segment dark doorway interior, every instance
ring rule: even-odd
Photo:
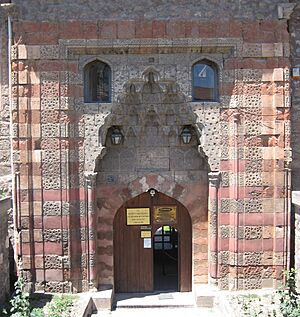
[[[161,291],[179,291],[178,282],[178,234],[177,230],[173,227],[169,226],[161,226],[156,232],[153,239],[154,261],[154,289]]]

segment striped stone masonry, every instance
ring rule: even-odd
[[[39,22],[19,19],[13,22],[14,39],[22,39],[12,47],[13,152],[16,175],[17,229],[21,231],[18,254],[22,260],[21,270],[27,282],[32,282],[35,290],[66,292],[78,292],[113,285],[113,218],[119,207],[129,199],[145,191],[142,181],[177,199],[189,210],[193,224],[193,283],[216,283],[220,289],[252,289],[278,286],[282,280],[282,270],[287,267],[289,256],[288,244],[289,212],[287,205],[289,195],[287,183],[290,176],[291,147],[290,140],[290,67],[289,35],[286,20],[217,20],[201,21],[159,20],[122,20]],[[188,173],[185,166],[177,170],[164,170],[163,157],[159,157],[161,165],[144,174],[125,167],[116,168],[113,162],[105,160],[106,152],[112,151],[99,136],[101,131],[115,125],[111,116],[120,111],[122,118],[113,118],[125,126],[133,119],[120,106],[127,96],[126,85],[133,82],[144,84],[143,74],[149,67],[156,70],[161,84],[164,80],[176,83],[177,97],[182,95],[182,102],[168,102],[191,110],[182,115],[187,121],[201,125],[199,152],[209,167],[204,176],[204,164],[194,173],[194,161],[189,163],[193,172]],[[95,58],[110,64],[112,71],[112,103],[84,103],[84,66]],[[192,64],[203,59],[212,60],[219,68],[219,102],[192,102]],[[197,157],[191,148],[191,159]]]

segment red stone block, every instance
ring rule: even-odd
[[[22,246],[22,255],[31,255],[31,247],[30,249],[31,244],[29,243],[24,243],[23,241],[21,248]]]
[[[104,21],[99,24],[100,32],[100,38],[105,39],[116,39],[117,37],[117,25],[116,21]]]
[[[250,21],[246,22],[243,22],[242,27],[242,35],[245,42],[258,42],[259,36],[260,35],[259,22],[257,21]]]
[[[40,22],[26,21],[22,21],[19,25],[23,30],[25,32],[39,32],[40,30],[40,24],[41,24]]]
[[[130,39],[135,37],[135,22],[133,21],[127,20],[125,21],[118,21],[117,26],[117,38],[122,39]]]
[[[218,21],[216,24],[216,37],[220,37],[224,38],[225,37],[229,37],[230,28],[229,25],[229,21]]]
[[[289,32],[286,24],[284,24],[281,28],[281,32],[277,32],[276,35],[276,39],[279,41],[277,42],[289,43],[290,39],[290,34]],[[279,39],[279,35],[280,33],[281,37]]]
[[[198,38],[199,36],[199,24],[197,22],[193,21],[186,21],[185,24],[185,37],[190,38]]]
[[[262,242],[262,250],[265,251],[273,251],[274,249],[274,239],[263,239]]]
[[[60,217],[58,216],[45,216],[44,219],[44,228],[47,229],[58,229],[68,227],[69,219],[69,217],[67,216]]]
[[[62,255],[62,245],[60,243],[50,242],[44,242],[44,254],[49,254]]]
[[[34,242],[34,253],[37,254],[42,254],[44,253],[44,249],[43,244],[42,242]]]
[[[181,21],[168,21],[166,25],[166,29],[167,37],[172,38],[180,38],[185,37],[185,22]]]
[[[60,25],[59,23],[45,22],[41,22],[40,21],[39,26],[36,31],[39,30],[40,32],[53,33],[58,33],[58,32]]]
[[[242,22],[238,21],[230,21],[229,24],[229,31],[228,36],[231,37],[242,37]]]
[[[285,239],[281,238],[276,238],[274,242],[275,242],[274,245],[275,243],[274,250],[276,252],[282,252],[286,250],[285,247]]]
[[[82,25],[80,21],[67,21],[69,22],[60,23],[59,28],[59,38],[64,39],[79,39],[83,38],[83,34],[82,32],[83,30]]]
[[[48,281],[63,281],[63,271],[58,269],[47,269],[45,272],[47,282]]]
[[[224,69],[238,69],[241,61],[241,59],[235,58],[227,58],[226,60],[225,58],[224,65]]]
[[[83,38],[88,39],[97,39],[99,35],[98,28],[98,24],[95,20],[95,22],[90,22],[84,21],[86,22],[82,22],[82,32]]]
[[[59,34],[55,33],[36,32],[32,33],[25,33],[25,35],[23,37],[23,43],[29,45],[41,45],[45,44],[49,45],[54,44],[58,44],[58,35]]]
[[[219,216],[219,224],[222,225],[229,225],[230,223],[230,214],[228,213],[220,213]]]
[[[260,31],[274,32],[280,25],[281,22],[274,20],[269,20],[265,19],[267,20],[261,20],[259,23]]]
[[[152,34],[153,32],[153,38],[164,38],[166,35],[166,22],[164,21],[153,21],[152,27],[153,29]]]
[[[152,38],[152,21],[137,21],[135,26],[136,30],[135,29],[136,37],[139,38]]]
[[[238,93],[236,92],[235,91],[236,85],[233,83],[223,82],[221,86],[220,87],[220,95],[222,95],[230,96]]]
[[[263,247],[262,245],[262,241],[260,240],[243,240],[243,241],[238,243],[238,252],[257,252],[262,251]]]
[[[37,229],[42,229],[43,227],[43,218],[40,216],[35,216],[33,220],[34,222],[34,228]]]
[[[200,22],[199,25],[199,36],[202,38],[207,38],[216,37],[217,29],[217,23],[212,21],[208,21],[204,22]]]
[[[219,242],[219,249],[220,251],[224,250],[228,250],[229,248],[229,239],[220,239]]]
[[[276,67],[280,68],[284,68],[287,67],[287,68],[291,66],[291,64],[289,58],[282,57],[278,57],[278,66]]]
[[[276,30],[275,32],[273,31],[262,31],[264,32],[260,32],[259,37],[259,42],[264,43],[275,43],[276,41]]]
[[[281,226],[285,225],[286,221],[284,213],[276,213],[275,216],[275,225],[277,226]]]
[[[24,23],[20,22],[14,21],[12,25],[12,30],[16,36],[18,32],[19,33],[22,29],[23,30],[22,24]]]

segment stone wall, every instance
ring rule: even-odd
[[[300,189],[300,182],[299,178],[300,168],[300,146],[299,142],[300,132],[299,122],[300,118],[300,79],[292,79],[291,85],[292,89],[292,106],[293,108],[291,120],[292,122],[292,146],[293,150],[292,173],[292,191],[299,193]],[[300,27],[300,6],[296,6],[292,15],[289,22],[291,39],[291,61],[292,67],[300,67],[300,47],[299,43],[300,35],[299,37]],[[293,209],[295,220],[295,231],[296,232],[292,231],[292,239],[295,239],[295,266],[299,273],[300,265],[300,248],[299,243],[300,227],[299,198],[297,202],[298,206],[294,205]],[[300,284],[300,277],[298,273],[298,287]]]
[[[9,101],[8,78],[8,66],[7,62],[8,58],[7,53],[7,14],[7,10],[1,7],[0,8],[0,52],[1,56],[0,61],[0,192],[11,192],[11,187],[10,183],[11,177],[10,147],[10,126]]]
[[[9,296],[10,288],[9,253],[9,248],[8,225],[8,219],[7,215],[8,211],[11,207],[11,198],[9,197],[0,199],[0,214],[1,218],[0,227],[0,278],[1,282],[0,295],[0,305],[6,302]]]
[[[215,281],[221,289],[249,289],[275,286],[282,280],[282,269],[288,265],[287,235],[289,211],[286,207],[288,197],[287,182],[290,158],[289,37],[286,19],[277,19],[276,1],[245,2],[244,6],[225,7],[226,1],[217,3],[223,8],[222,15],[234,17],[229,20],[220,20],[217,15],[207,21],[192,15],[198,10],[186,4],[183,9],[177,2],[173,12],[175,19],[180,11],[186,20],[166,19],[162,9],[162,19],[146,20],[127,20],[137,16],[117,9],[111,20],[101,19],[101,14],[87,22],[85,19],[92,14],[89,10],[95,2],[85,4],[84,10],[77,1],[67,11],[68,3],[28,2],[18,2],[21,16],[13,22],[15,39],[22,39],[13,48],[13,83],[14,145],[17,180],[18,228],[21,232],[22,271],[26,281],[36,289],[50,291],[79,291],[113,281],[112,273],[112,236],[106,228],[112,225],[113,213],[128,199],[148,189],[148,184],[178,198],[184,197],[187,209],[194,215],[205,209],[208,224],[198,219],[195,223],[207,244],[206,279],[200,273],[200,265],[193,273],[195,282]],[[145,75],[151,69],[156,72],[156,83],[169,100],[148,105],[154,119],[163,117],[160,109],[170,108],[177,119],[184,118],[178,125],[190,124],[200,128],[199,148],[194,145],[192,156],[191,169],[181,166],[179,158],[175,165],[167,164],[174,156],[158,154],[159,164],[153,167],[142,165],[133,171],[132,162],[138,162],[129,155],[127,166],[111,161],[121,151],[109,149],[105,137],[111,127],[117,124],[128,128],[129,116],[140,111],[138,107],[130,113],[124,112],[125,105],[134,108],[134,95],[127,94],[129,83],[136,83],[138,94],[147,82]],[[83,71],[85,64],[96,59],[109,63],[112,70],[112,103],[85,104],[83,98],[84,82]],[[191,68],[194,62],[206,58],[218,66],[220,98],[218,102],[193,102],[191,98]],[[197,170],[205,171],[201,162],[204,157],[216,179],[211,186],[202,210],[197,199],[203,178]],[[141,137],[140,127],[137,123],[134,129],[123,131],[126,138]],[[85,21],[68,21],[69,14],[81,8],[79,17]],[[164,133],[155,140],[162,149]],[[173,138],[176,145],[179,139],[178,131],[174,131]],[[165,134],[169,124],[160,124]],[[121,101],[128,97],[133,98],[128,104]],[[187,154],[180,147],[178,156]]]
[[[232,1],[224,0],[211,1],[201,0],[183,0],[179,1],[175,0],[162,1],[152,0],[141,0],[133,1],[129,0],[117,1],[87,1],[83,2],[79,0],[51,1],[43,0],[27,0],[26,3],[21,0],[13,0],[12,2],[18,5],[24,19],[36,21],[49,20],[55,21],[60,20],[72,20],[76,17],[77,20],[89,20],[118,19],[122,20],[129,19],[137,20],[144,19],[175,19],[194,20],[198,21],[198,19],[219,21],[218,19],[226,20],[233,19],[249,19],[253,20],[260,19],[272,19],[277,18],[277,5],[290,2],[287,0],[266,0],[262,1],[258,0],[230,0]],[[215,28],[223,28],[226,23],[221,25],[215,24]],[[205,23],[203,26],[206,29]],[[101,29],[101,22],[99,26]]]

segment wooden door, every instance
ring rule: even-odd
[[[178,283],[180,291],[191,291],[192,287],[192,233],[191,220],[188,212],[186,208],[176,200],[161,193],[156,193],[152,198],[148,192],[140,195],[126,202],[118,211],[114,220],[114,276],[115,292],[149,292],[153,291],[153,248],[144,248],[143,240],[141,237],[141,225],[126,225],[126,208],[149,208],[151,216],[150,224],[152,236],[153,237],[157,229],[164,225],[170,225],[174,227],[178,230],[179,246],[178,254],[179,258],[178,263]],[[153,216],[153,210],[155,206],[176,206],[177,212],[177,218],[176,223],[156,223]]]

